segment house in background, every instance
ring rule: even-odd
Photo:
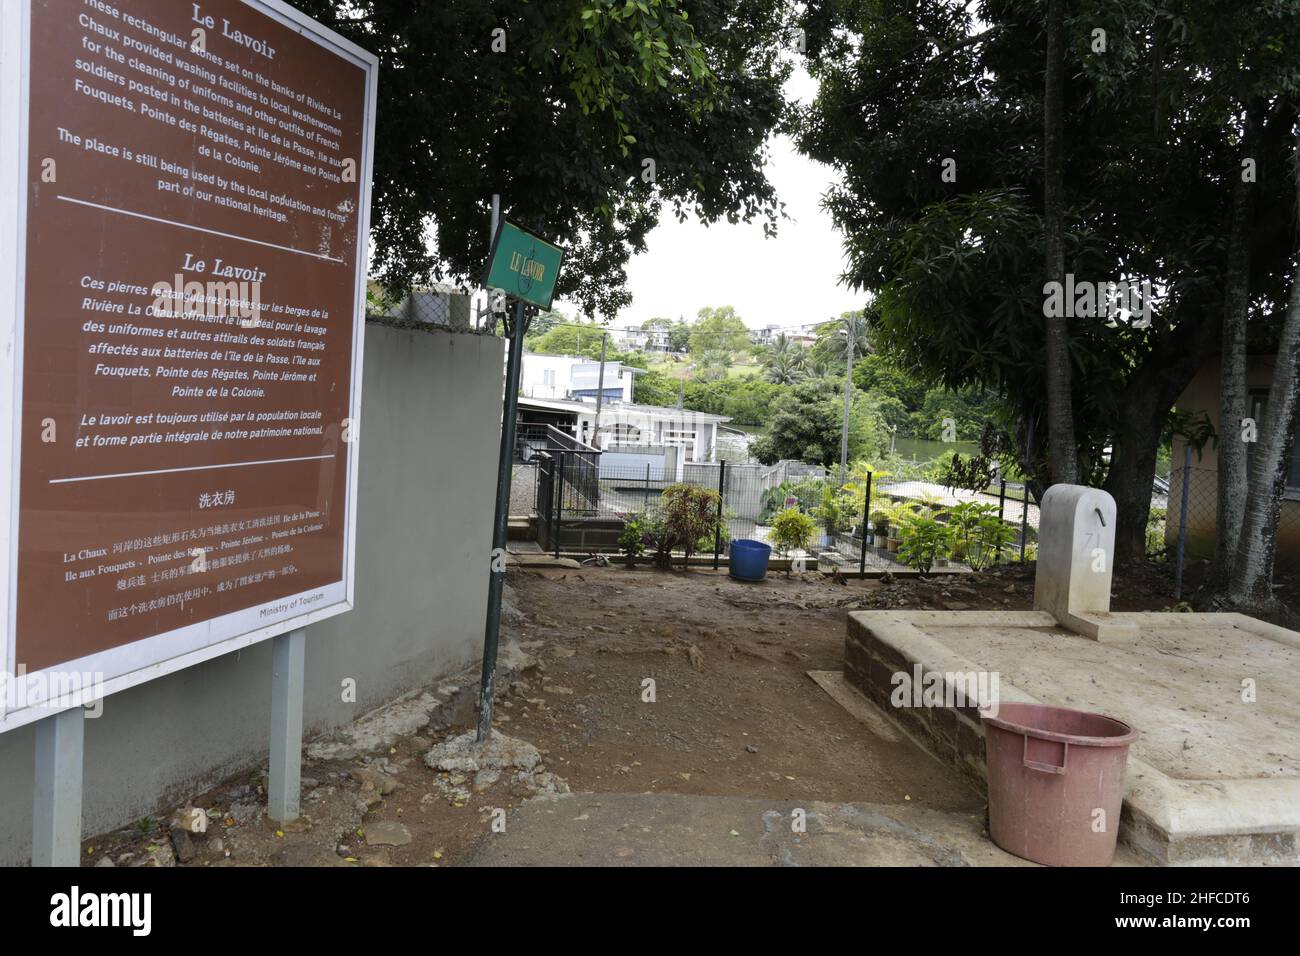
[[[611,468],[633,461],[642,466],[647,456],[662,459],[668,472],[680,480],[688,463],[711,463],[716,461],[719,426],[729,421],[727,417],[683,408],[639,405],[630,403],[608,404],[601,409],[599,431],[596,425],[596,404],[592,402],[521,397],[519,401],[519,434],[528,436],[551,425],[586,446],[592,446],[603,452],[602,466]]]
[[[1189,558],[1207,559],[1213,557],[1217,532],[1218,454],[1214,442],[1209,442],[1199,457],[1193,450],[1189,481],[1186,553]],[[1280,570],[1300,574],[1300,434],[1296,435],[1292,450],[1292,457],[1283,499],[1277,540],[1275,566]],[[1213,425],[1219,441],[1241,439],[1235,425],[1224,428],[1220,420],[1221,388],[1221,363],[1217,357],[1205,364],[1178,400],[1177,409],[1194,414],[1204,411]],[[1165,538],[1168,547],[1176,547],[1179,533],[1186,442],[1176,435],[1174,439]],[[1274,356],[1250,356],[1247,379],[1254,421],[1262,423],[1273,375]]]
[[[610,345],[621,351],[645,351],[650,340],[652,333],[633,326],[618,328],[609,329]]]
[[[521,379],[521,396],[528,398],[566,400],[574,399],[594,401],[601,390],[600,371],[601,363],[585,357],[545,355],[524,353]],[[625,366],[618,362],[606,362],[604,367],[603,402],[632,403],[635,375],[642,371]]]

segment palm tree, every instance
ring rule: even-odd
[[[816,379],[826,379],[831,377],[834,371],[831,363],[825,355],[813,353],[809,358],[807,364],[807,373],[809,377]]]
[[[848,343],[852,342],[854,356],[857,360],[871,351],[868,322],[863,311],[846,312],[835,324],[835,334],[828,336],[820,343],[828,354],[837,359],[846,357]]]
[[[804,348],[791,340],[785,333],[780,333],[773,342],[764,361],[765,374],[769,381],[779,384],[792,384],[801,377],[806,363],[806,356]]]
[[[729,370],[734,364],[733,356],[729,351],[722,349],[712,349],[702,353],[697,364],[698,372],[697,378],[702,381],[720,381],[726,378]]]

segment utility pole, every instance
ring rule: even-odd
[[[598,449],[602,448],[599,436],[601,415],[603,404],[603,395],[608,334],[606,331],[602,336],[596,407],[592,445]]]
[[[844,402],[844,416],[842,430],[840,465],[840,486],[845,485],[847,478],[847,470],[849,427],[853,386],[852,377],[854,350],[854,337],[852,327],[852,316],[845,318],[846,328],[839,333],[846,337],[847,369]]]

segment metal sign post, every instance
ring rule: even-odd
[[[303,708],[305,677],[305,629],[297,629],[273,638],[273,651],[272,703],[268,795],[268,816],[274,821],[285,823],[295,821],[300,816],[301,758],[303,731]]]
[[[80,865],[84,752],[84,707],[76,707],[42,719],[35,725],[35,760],[32,860],[33,867],[75,867]]]
[[[489,591],[481,681],[477,742],[484,742],[490,735],[493,710],[507,539],[510,490],[516,427],[517,405],[526,319],[525,304],[518,300],[511,329],[500,449],[497,494],[494,518]]]
[[[498,289],[515,299],[514,319],[509,329],[509,349],[506,374],[490,569],[490,577],[481,678],[477,740],[480,744],[488,739],[491,732],[505,567],[511,482],[524,337],[528,326],[528,305],[550,310],[564,253],[563,249],[536,236],[508,220],[502,220],[495,234],[485,282],[489,289]]]

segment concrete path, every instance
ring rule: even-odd
[[[505,833],[487,834],[467,863],[479,866],[1033,866],[998,849],[986,838],[982,816],[950,813],[903,805],[791,803],[750,798],[653,794],[572,794],[552,799],[537,799],[524,803],[507,818]],[[794,832],[795,809],[806,810],[806,833]]]

